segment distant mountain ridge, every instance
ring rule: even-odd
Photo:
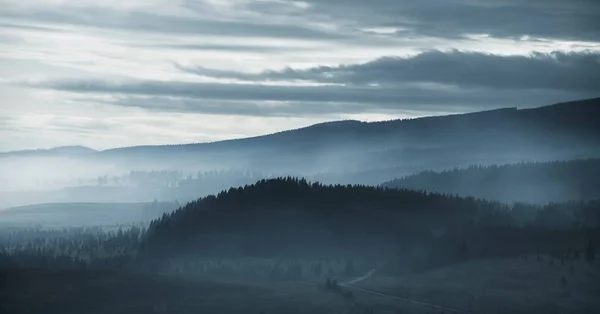
[[[309,176],[325,172],[337,182],[376,184],[422,170],[440,170],[477,164],[482,165],[537,161],[568,160],[582,158],[600,157],[600,124],[596,121],[600,114],[600,98],[595,98],[529,109],[505,108],[472,113],[375,122],[363,122],[351,120],[322,123],[302,128],[253,137],[208,143],[154,146],[139,146],[118,148],[78,155],[98,164],[106,163],[117,164],[127,169],[188,169],[192,171],[216,169],[236,169]],[[364,180],[359,177],[349,179],[348,174],[359,173],[378,173]]]
[[[48,155],[57,154],[55,155],[63,154],[67,155],[72,154],[85,154],[99,152],[89,147],[77,145],[72,146],[62,146],[44,149],[21,150],[4,152],[0,152],[0,155],[33,155],[37,154]]]
[[[325,122],[312,125],[296,129],[286,130],[269,134],[237,139],[230,139],[221,141],[202,143],[159,145],[152,145],[136,146],[108,149],[101,152],[119,152],[132,151],[137,149],[152,150],[159,150],[163,148],[184,148],[188,149],[197,148],[203,148],[211,146],[215,148],[222,148],[234,143],[243,146],[247,143],[249,144],[264,141],[276,142],[293,140],[308,136],[338,136],[342,134],[357,136],[369,136],[379,132],[388,132],[400,125],[421,124],[419,123],[429,124],[429,121],[441,119],[473,118],[490,117],[499,118],[499,114],[517,112],[518,108],[501,108],[497,109],[469,113],[437,116],[431,116],[407,119],[398,119],[385,121],[367,122],[355,120],[345,120]],[[315,138],[312,140],[323,140]]]
[[[510,203],[519,202],[539,203],[564,202],[573,200],[582,201],[588,201],[600,198],[600,159],[584,159],[580,160],[549,162],[521,163],[517,164],[495,165],[485,167],[479,166],[441,171],[425,171],[386,182],[381,187],[421,190],[452,195],[468,196]]]
[[[381,131],[391,128],[399,127],[400,129],[417,126],[421,127],[426,126],[430,127],[443,122],[450,122],[454,124],[470,123],[483,124],[489,122],[488,119],[509,119],[518,116],[523,119],[532,119],[536,117],[549,123],[568,118],[589,126],[589,122],[595,122],[594,113],[600,114],[600,98],[592,98],[583,100],[559,103],[535,108],[521,109],[514,107],[501,108],[467,113],[424,117],[371,122],[366,122],[355,120],[345,120],[325,122],[296,129],[286,130],[269,134],[244,138],[230,139],[212,142],[181,144],[153,145],[145,145],[113,148],[99,151],[83,146],[64,146],[47,149],[42,149],[15,151],[6,152],[1,154],[59,152],[73,153],[90,152],[96,152],[100,153],[132,151],[138,149],[156,149],[182,147],[220,146],[233,143],[257,141],[264,139],[270,139],[278,137],[291,137],[291,135],[299,135],[303,133],[324,132],[350,132],[355,133]],[[600,131],[600,124],[593,123],[594,131]]]
[[[284,131],[260,136],[207,143],[160,146],[146,146],[118,148],[104,151],[101,153],[127,153],[140,150],[160,152],[164,149],[175,152],[180,149],[186,151],[196,151],[228,149],[233,147],[242,148],[259,144],[267,145],[282,144],[293,146],[297,140],[310,140],[314,142],[321,142],[327,139],[341,140],[349,142],[367,139],[371,137],[388,136],[400,137],[425,133],[440,135],[452,135],[458,132],[463,133],[471,131],[475,128],[503,130],[510,130],[515,127],[534,130],[553,131],[569,131],[590,133],[597,140],[600,136],[600,126],[595,121],[594,117],[600,116],[600,98],[558,104],[530,109],[504,108],[471,113],[374,122],[363,122],[354,120],[338,121],[317,124],[298,129]],[[455,132],[448,133],[444,132],[453,128]]]

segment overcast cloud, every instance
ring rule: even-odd
[[[534,53],[527,56],[500,56],[477,52],[463,52],[455,50],[446,52],[436,51],[425,52],[411,57],[402,57],[386,56],[366,63],[331,66],[320,66],[307,69],[298,69],[288,68],[277,71],[270,70],[255,74],[246,74],[233,71],[222,71],[199,67],[191,67],[177,66],[183,71],[205,76],[256,81],[283,81],[296,80],[360,86],[371,84],[389,85],[400,87],[412,83],[435,83],[449,85],[459,88],[468,87],[503,89],[537,89],[600,92],[600,52],[570,52]]]
[[[67,145],[84,145],[99,149],[125,145],[199,142],[263,134],[324,121],[350,118],[365,120],[388,119],[473,111],[505,107],[531,107],[575,99],[600,96],[600,2],[593,0],[432,0],[410,1],[388,0],[315,0],[299,1],[277,0],[145,0],[104,1],[100,0],[0,0],[0,91],[3,100],[0,104],[0,151]]]

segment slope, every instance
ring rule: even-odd
[[[600,116],[600,98],[523,110],[512,108],[456,115],[376,122],[343,121],[320,124],[304,128],[256,137],[201,144],[132,147],[116,149],[100,152],[97,157],[120,160],[133,160],[137,163],[154,160],[159,164],[176,164],[182,167],[192,165],[212,165],[221,169],[227,168],[250,169],[261,171],[308,174],[321,172],[334,173],[346,173],[396,168],[396,175],[408,174],[423,169],[441,169],[472,164],[490,164],[523,161],[570,159],[600,156],[600,128],[593,117]]]
[[[383,187],[421,190],[496,200],[507,203],[520,202],[532,202],[539,203],[562,202],[573,200],[591,200],[600,198],[600,159],[583,159],[570,161],[509,164],[500,166],[472,166],[467,168],[448,170],[440,172],[425,171],[383,183]]]
[[[54,165],[43,169],[64,169],[67,174],[81,160],[87,161],[86,166],[93,163],[95,170],[128,172],[133,169],[172,169],[196,172],[200,170],[233,169],[308,176],[318,174],[327,182],[375,184],[425,169],[439,170],[476,164],[486,165],[527,161],[545,161],[600,157],[600,128],[594,117],[600,116],[600,98],[596,98],[530,109],[510,108],[463,114],[377,122],[342,121],[319,124],[304,128],[255,137],[208,143],[177,145],[125,147],[75,156],[76,158],[43,160],[44,165]],[[15,164],[15,160],[4,160],[5,163]]]
[[[566,215],[580,217],[598,210],[599,202],[585,203],[570,203],[545,207],[522,205],[510,207],[500,203],[405,190],[385,189],[362,186],[325,186],[292,178],[281,178],[269,180],[262,180],[252,185],[236,188],[197,200],[172,213],[152,222],[141,246],[141,257],[168,264],[173,260],[220,258],[227,259],[260,258],[302,260],[351,260],[362,263],[370,263],[400,259],[404,261],[388,271],[429,267],[467,258],[486,256],[502,256],[530,252],[569,249],[575,243],[583,243],[580,220],[577,228],[571,229],[571,220],[560,218]],[[521,237],[528,240],[514,242]]]

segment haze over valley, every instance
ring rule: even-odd
[[[96,1],[0,0],[0,221],[0,314],[41,313],[163,313],[274,314],[279,313],[426,314],[439,313],[500,314],[512,313],[583,314],[600,313],[600,132],[600,3],[586,0],[486,0],[361,1],[309,0],[148,0]]]
[[[77,147],[65,147],[47,150],[9,152],[1,155],[0,162],[3,172],[1,204],[3,208],[52,202],[150,202],[155,199],[168,202],[187,202],[228,188],[252,183],[260,179],[282,176],[295,176],[330,184],[376,184],[425,170],[441,171],[458,167],[497,165],[525,162],[563,161],[600,156],[600,131],[594,117],[600,115],[599,98],[523,110],[505,109],[466,114],[368,123],[356,121],[344,121],[325,123],[263,136],[202,144],[129,147],[99,151]],[[556,195],[557,199],[531,199],[532,202],[546,202],[563,199]],[[525,197],[518,201],[528,201]]]

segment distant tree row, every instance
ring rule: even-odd
[[[134,226],[127,228],[121,228],[111,231],[106,231],[99,228],[83,228],[85,227],[58,229],[22,229],[0,234],[0,267],[18,267],[25,268],[32,267],[55,268],[83,268],[87,267],[100,268],[112,268],[124,266],[136,256],[140,242],[145,232],[143,227]]]
[[[441,172],[425,171],[381,184],[382,186],[392,188],[404,188],[459,195],[496,200],[509,203],[516,202],[543,203],[571,201],[586,201],[600,198],[600,159],[583,159],[581,160],[509,164],[500,166],[472,166],[462,169],[457,168]]]
[[[320,261],[349,260],[338,273],[354,273],[355,262],[364,264],[385,261],[385,271],[393,273],[430,268],[471,259],[539,254],[562,256],[583,256],[591,262],[595,257],[594,244],[600,241],[600,225],[584,225],[566,221],[563,215],[600,211],[599,202],[570,202],[544,206],[523,204],[507,205],[497,202],[417,191],[353,185],[326,185],[292,177],[285,177],[260,181],[196,200],[152,222],[147,230],[142,227],[121,228],[108,231],[96,228],[74,228],[58,230],[31,229],[0,232],[0,263],[14,267],[118,268],[132,266],[137,269],[152,269],[165,266],[174,259],[180,258],[204,269],[206,265],[198,260],[216,259],[263,258],[274,260]],[[297,276],[299,263],[286,267],[286,277]],[[324,273],[315,267],[311,273]]]

